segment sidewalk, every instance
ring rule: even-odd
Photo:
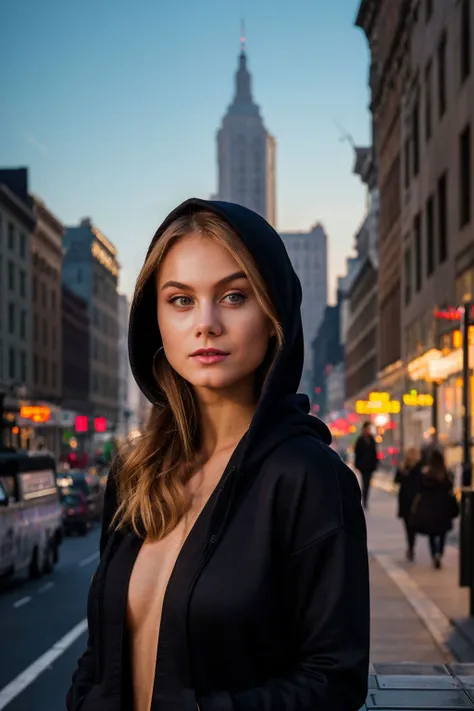
[[[404,661],[432,663],[443,663],[455,661],[474,662],[474,637],[470,640],[470,628],[474,628],[474,622],[467,620],[469,607],[468,590],[459,588],[458,581],[458,550],[455,544],[457,535],[454,531],[446,550],[442,570],[433,570],[426,538],[420,537],[417,542],[415,563],[408,563],[405,558],[406,546],[402,524],[396,516],[396,499],[391,484],[391,478],[380,474],[374,481],[367,518],[369,549],[371,560],[372,620],[372,661],[377,662],[397,662]]]

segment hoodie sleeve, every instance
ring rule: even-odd
[[[93,631],[88,610],[88,616],[89,628],[86,649],[78,661],[76,669],[72,677],[72,681],[66,697],[66,707],[68,711],[79,711],[86,697],[96,682],[95,676],[96,664],[96,650]],[[113,466],[108,475],[104,498],[100,543],[100,557],[102,557],[110,537],[110,526],[117,506],[116,467]],[[91,604],[93,596],[93,575],[89,595],[88,608]]]
[[[271,679],[259,686],[234,693],[224,692],[211,695],[197,700],[202,711],[359,711],[366,699],[368,682],[370,627],[369,580],[368,559],[365,524],[353,474],[343,466],[341,490],[337,494],[338,484],[323,485],[325,497],[318,497],[322,487],[318,484],[301,487],[299,498],[305,501],[297,516],[297,533],[298,545],[285,564],[285,578],[290,581],[285,602],[294,634],[295,665],[285,675]],[[334,513],[334,524],[321,527],[317,520],[332,517]],[[332,467],[330,463],[326,476],[330,475]],[[334,480],[339,480],[334,467]]]

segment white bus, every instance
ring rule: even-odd
[[[31,578],[37,578],[52,571],[59,558],[59,548],[62,541],[62,511],[56,479],[56,469],[55,460],[49,456],[29,456],[23,453],[5,450],[0,452],[0,577],[27,570]]]

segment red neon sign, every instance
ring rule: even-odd
[[[96,432],[101,433],[106,432],[107,428],[107,421],[105,417],[96,417],[94,420],[94,428]]]
[[[448,309],[434,311],[434,317],[438,319],[444,320],[455,321],[460,321],[463,315],[464,309],[462,308],[449,307]],[[474,304],[471,308],[471,318],[474,318]]]
[[[76,416],[75,421],[75,429],[77,433],[86,432],[88,431],[88,417],[86,416]]]

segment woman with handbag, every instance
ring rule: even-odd
[[[446,535],[452,528],[452,521],[459,515],[459,507],[453,491],[453,475],[447,469],[443,453],[439,449],[434,449],[429,453],[427,466],[422,469],[421,490],[413,502],[410,524],[416,533],[428,535],[430,550],[434,567],[440,570],[444,552]]]

